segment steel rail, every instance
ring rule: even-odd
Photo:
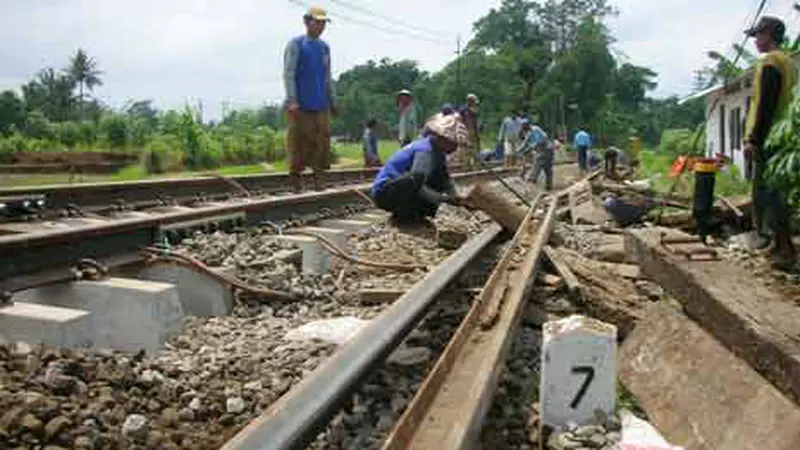
[[[240,193],[241,189],[234,187],[237,185],[250,192],[269,192],[274,193],[287,192],[291,190],[290,176],[285,173],[222,176],[214,175],[206,176],[114,182],[46,185],[0,188],[0,198],[19,198],[42,196],[46,199],[46,208],[53,210],[64,209],[74,205],[86,210],[94,212],[112,209],[116,201],[139,208],[153,206],[159,204],[159,199],[189,201],[196,197],[208,197],[216,199]],[[324,185],[370,181],[380,168],[360,168],[328,171],[320,174],[320,182]],[[460,165],[450,168],[453,173],[462,172]]]
[[[281,221],[304,214],[317,212],[322,208],[359,204],[365,201],[357,192],[368,192],[371,185],[365,183],[349,186],[280,197],[247,198],[223,204],[207,205],[179,211],[134,218],[113,219],[102,223],[84,224],[61,229],[4,235],[0,236],[0,290],[14,291],[36,283],[37,273],[47,273],[48,279],[69,276],[72,272],[68,269],[81,259],[107,260],[123,255],[132,255],[162,240],[164,227],[181,223],[209,221],[236,214],[243,215],[245,224],[256,225],[266,221]],[[487,170],[452,175],[455,180],[469,181],[485,179],[489,176]]]
[[[484,289],[408,407],[385,443],[384,450],[408,449],[459,449],[473,447],[479,440],[484,419],[491,404],[515,331],[519,325],[526,300],[529,296],[542,250],[549,239],[554,223],[558,200],[561,195],[557,194],[550,201],[545,216],[534,225],[533,220],[535,206],[531,209],[515,235],[514,240],[493,272]]]
[[[224,450],[241,450],[294,449],[301,448],[312,440],[326,426],[330,419],[343,405],[366,374],[389,355],[421,319],[434,300],[457,275],[501,233],[502,229],[498,224],[492,224],[483,232],[467,241],[464,245],[413,287],[387,310],[361,330],[352,341],[340,349],[321,366],[225,444]]]

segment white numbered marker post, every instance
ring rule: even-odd
[[[616,352],[617,330],[615,326],[590,318],[575,315],[564,319],[545,323],[543,327],[543,342],[540,385],[540,408],[542,424],[555,428],[563,428],[569,421],[583,426],[595,422],[595,410],[599,409],[608,414],[614,412],[616,396]]]

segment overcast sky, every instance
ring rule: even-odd
[[[130,99],[153,99],[161,107],[180,107],[186,100],[203,101],[207,119],[218,116],[223,104],[238,107],[283,100],[283,89],[280,76],[283,50],[288,38],[303,32],[301,17],[304,8],[287,0],[1,0],[0,23],[0,89],[17,88],[43,66],[64,67],[75,48],[82,47],[99,62],[105,84],[94,93],[111,106],[119,107]],[[500,0],[321,0],[315,3],[328,8],[334,19],[324,36],[331,46],[335,74],[364,61],[383,57],[417,59],[425,70],[437,71],[454,56],[456,35],[468,40],[474,21],[499,4]],[[621,14],[609,23],[617,42],[613,46],[632,63],[648,66],[660,74],[655,96],[689,93],[694,71],[706,62],[705,50],[727,49],[741,38],[742,30],[757,7],[757,0],[614,0]],[[784,17],[792,34],[798,29],[800,18],[791,8],[792,0],[769,0],[767,12]],[[441,31],[422,40],[417,29]],[[373,16],[354,10],[352,6],[371,12]]]

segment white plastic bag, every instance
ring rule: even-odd
[[[684,450],[683,447],[674,446],[667,442],[653,426],[647,422],[638,418],[629,411],[623,410],[621,413],[622,435],[619,445],[619,450]]]
[[[343,344],[359,332],[358,331],[369,322],[350,316],[319,320],[311,322],[289,331],[284,337],[286,340],[301,341],[306,341],[315,339],[338,344]]]

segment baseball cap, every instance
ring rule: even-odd
[[[770,16],[762,16],[756,24],[756,25],[744,31],[747,36],[755,36],[757,33],[768,30],[772,31],[774,37],[778,40],[782,40],[786,32],[785,24],[778,18]]]
[[[407,89],[401,89],[397,94],[398,96],[403,95],[412,96],[412,92]]]
[[[473,93],[471,93],[466,96],[467,100],[473,100],[476,104],[480,104],[479,99],[477,95]]]
[[[304,16],[305,18],[309,18],[320,21],[329,22],[330,20],[326,10],[320,7],[313,6],[309,8]]]

